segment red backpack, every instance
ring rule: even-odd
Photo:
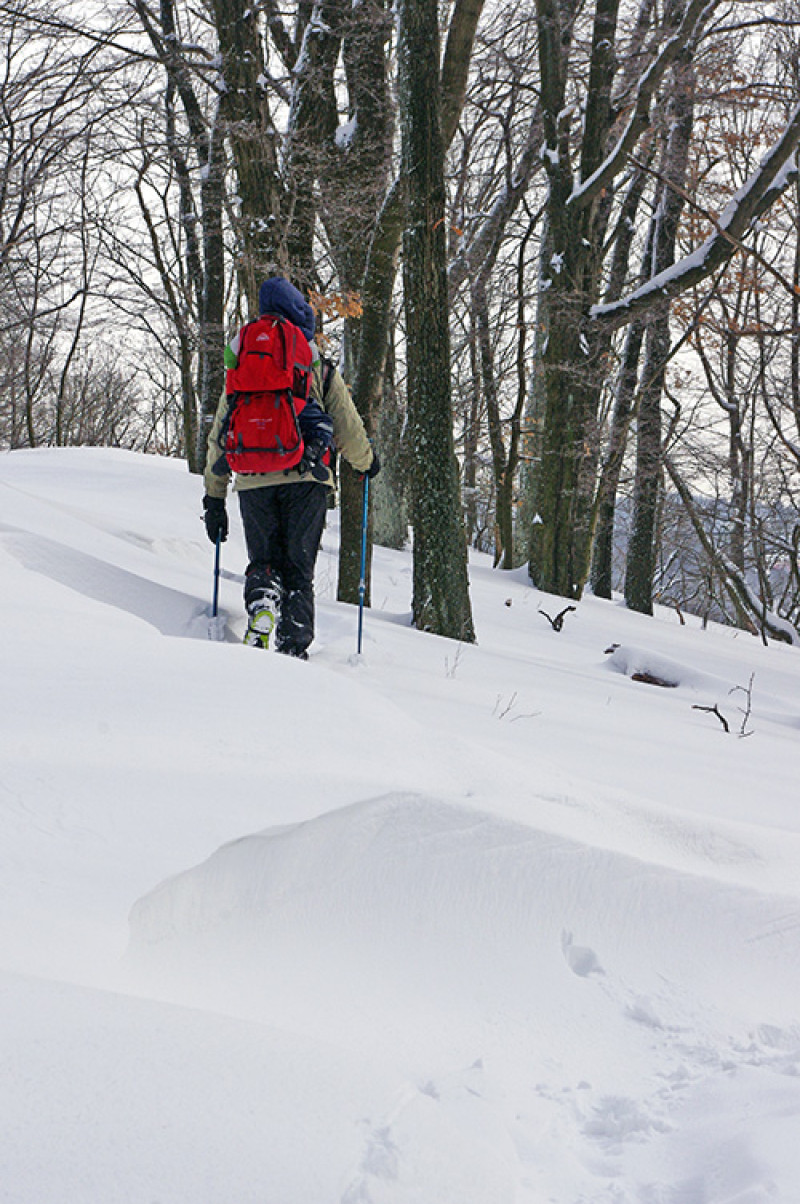
[[[241,331],[237,367],[226,373],[226,392],[229,398],[229,408],[225,426],[219,437],[229,468],[238,473],[268,473],[293,468],[301,460],[304,446],[298,419],[309,397],[312,379],[312,353],[305,335],[294,323],[276,315],[265,315],[245,326]]]

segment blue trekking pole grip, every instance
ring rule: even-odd
[[[369,478],[365,473],[363,480],[363,504],[361,542],[361,555],[360,576],[358,589],[359,603],[358,635],[357,644],[357,654],[360,655],[362,648],[363,616],[366,591],[367,534],[368,520]]]

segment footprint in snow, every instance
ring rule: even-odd
[[[562,950],[568,966],[577,976],[586,977],[594,973],[602,975],[605,973],[594,951],[587,947],[574,944],[572,932],[564,931],[562,935]]]

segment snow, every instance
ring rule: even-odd
[[[357,609],[335,602],[337,522],[332,514],[317,567],[318,635],[307,664],[242,647],[241,574],[246,560],[236,505],[222,559],[223,641],[208,639],[213,559],[200,519],[202,485],[180,462],[101,449],[15,451],[0,457],[3,700],[0,769],[0,1197],[3,1204],[153,1204],[795,1204],[800,1173],[800,660],[797,649],[660,611],[651,619],[588,596],[555,632],[540,610],[556,615],[564,602],[532,590],[523,570],[504,574],[473,553],[470,572],[478,646],[460,645],[410,629],[411,554],[376,548],[363,656],[355,656]],[[697,706],[717,706],[730,722],[730,733]],[[752,680],[747,739],[739,733]]]
[[[346,122],[338,126],[334,135],[335,145],[342,150],[347,150],[351,147],[357,132],[357,118],[354,117]]]

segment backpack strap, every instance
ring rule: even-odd
[[[322,380],[322,396],[323,406],[327,398],[336,367],[331,359],[320,356],[322,368],[321,372]]]
[[[327,398],[336,368],[335,362],[326,357],[320,355],[321,365],[322,395],[322,407],[327,415]],[[334,491],[337,485],[338,452],[331,436],[327,450],[328,466],[332,474]]]

